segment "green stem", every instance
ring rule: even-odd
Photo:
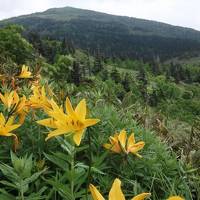
[[[24,196],[22,191],[21,194],[21,200],[24,200]]]
[[[88,138],[88,142],[89,148],[88,147],[89,162],[88,175],[87,179],[86,192],[86,199],[88,200],[89,199],[88,196],[88,190],[91,179],[91,175],[92,161],[92,153],[91,144],[91,140],[90,129],[88,129],[88,135],[87,133]]]
[[[6,119],[6,122],[4,123],[7,123],[9,119],[15,111],[14,106],[12,106],[14,107],[10,110]]]
[[[75,200],[74,195],[74,166],[75,168],[74,163],[75,149],[74,147],[73,150],[71,158],[71,191],[72,199],[74,199]]]
[[[21,200],[24,200],[24,195],[22,183],[21,182],[20,191],[20,196]]]

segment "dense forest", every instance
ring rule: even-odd
[[[9,19],[1,22],[0,35],[0,136],[7,136],[1,137],[0,158],[0,199],[5,200],[51,200],[103,200],[103,196],[109,196],[110,200],[116,200],[121,195],[120,200],[125,200],[120,187],[127,199],[138,200],[148,199],[157,200],[200,200],[200,75],[200,33],[195,30],[173,26],[156,22],[125,17],[121,17],[66,7],[62,9],[50,9],[45,12]]]
[[[2,26],[9,23],[13,23],[23,25],[27,30],[27,36],[33,32],[39,32],[42,38],[49,38],[57,40],[61,40],[65,39],[73,41],[75,47],[87,50],[94,56],[97,48],[100,48],[104,57],[118,57],[124,59],[128,58],[141,59],[148,61],[152,59],[155,56],[159,55],[161,60],[165,60],[173,57],[184,56],[194,56],[199,55],[200,45],[200,32],[187,28],[177,27],[162,23],[134,18],[122,17],[84,10],[67,7],[66,8],[50,9],[42,13],[38,13],[26,16],[23,16],[2,21],[0,24]]]

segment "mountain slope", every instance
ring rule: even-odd
[[[200,32],[192,29],[174,26],[158,22],[134,18],[113,15],[92,11],[68,7],[63,8],[53,8],[41,13],[37,13],[18,17],[2,21],[0,24],[15,23],[23,25],[30,31],[38,32],[43,36],[49,36],[53,38],[60,39],[67,38],[73,42],[77,48],[89,49],[92,53],[99,47],[101,51],[105,56],[136,57],[146,59],[148,59],[155,55],[160,55],[163,59],[181,55],[186,53],[192,54],[200,52]]]

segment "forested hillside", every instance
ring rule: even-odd
[[[65,38],[69,41],[73,41],[75,47],[87,50],[93,55],[97,48],[99,48],[106,58],[107,57],[136,58],[137,59],[141,58],[145,60],[150,60],[155,56],[159,55],[161,59],[167,59],[176,56],[198,56],[200,49],[200,32],[191,29],[179,27],[157,22],[133,18],[117,16],[91,11],[79,9],[69,7],[50,9],[42,13],[38,13],[5,20],[0,23],[1,25],[9,23],[15,23],[20,24],[27,28],[27,36],[33,32],[40,33],[41,37],[49,37],[58,40],[62,40]]]

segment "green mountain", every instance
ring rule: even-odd
[[[0,25],[4,25],[10,23],[22,24],[27,30],[27,34],[34,32],[39,33],[41,37],[45,37],[62,40],[64,38],[70,41],[72,41],[76,48],[81,48],[87,50],[94,54],[94,53],[98,48],[105,57],[136,58],[150,59],[155,56],[159,55],[162,59],[166,59],[177,56],[184,55],[199,55],[200,49],[200,32],[193,29],[180,27],[158,22],[129,17],[111,15],[103,13],[69,7],[62,8],[53,8],[44,12],[31,14],[13,18],[2,21]]]

